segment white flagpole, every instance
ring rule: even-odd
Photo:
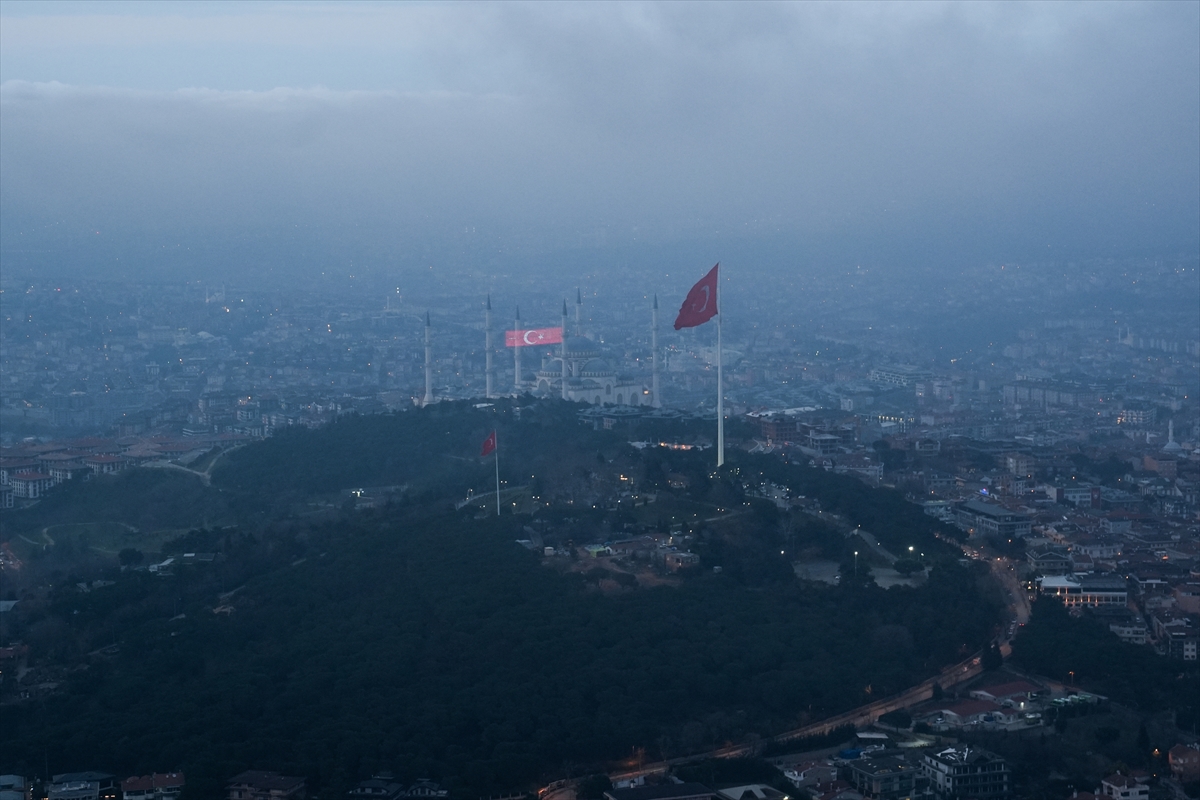
[[[498,467],[498,437],[497,435],[495,454],[495,470],[496,492],[496,500],[497,516],[499,517],[501,512],[500,509],[500,487]]]
[[[724,451],[725,447],[724,432],[723,391],[723,356],[720,299],[721,293],[718,282],[717,300],[718,338],[717,348],[718,368],[717,372],[718,378],[718,387],[717,410],[718,419],[717,466],[721,467],[724,463]]]

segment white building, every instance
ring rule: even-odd
[[[1040,593],[1057,597],[1068,607],[1125,606],[1128,601],[1128,588],[1125,579],[1115,575],[1102,575],[1098,574],[1077,576],[1069,575],[1041,577],[1037,579]]]

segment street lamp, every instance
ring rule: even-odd
[[[857,569],[858,551],[854,551],[854,576],[857,577]]]

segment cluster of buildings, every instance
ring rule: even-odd
[[[0,775],[0,800],[179,800],[183,795],[186,782],[183,773],[176,772],[127,777],[123,780],[109,773],[94,771],[56,774],[46,781],[29,780],[19,775]]]
[[[806,761],[777,760],[794,789],[790,795],[763,783],[712,789],[701,783],[675,782],[645,784],[643,778],[623,782],[605,793],[606,800],[788,800],[789,796],[834,800],[954,800],[970,797],[979,800],[1009,800],[1013,797],[1010,765],[1000,756],[982,749],[957,745],[898,749],[885,734],[867,734],[875,744],[845,749],[835,756]]]
[[[261,437],[285,425],[320,425],[344,413],[373,413],[443,400],[529,392],[593,403],[651,405],[654,399],[653,321],[658,319],[654,301],[648,297],[636,335],[628,341],[611,327],[630,324],[625,311],[609,315],[603,324],[584,317],[583,293],[577,293],[572,318],[555,310],[549,318],[492,313],[490,300],[480,296],[447,304],[444,298],[431,298],[424,309],[398,295],[348,297],[286,292],[238,292],[188,285],[174,287],[98,284],[72,287],[9,285],[3,287],[5,312],[0,321],[0,416],[5,440],[115,432],[234,433]],[[506,348],[505,330],[559,326],[566,332],[564,343]],[[533,296],[525,308],[547,306],[546,297]]]
[[[36,501],[53,487],[72,481],[82,481],[98,475],[115,473],[134,466],[191,464],[215,448],[227,448],[247,441],[250,437],[243,434],[225,433],[188,436],[166,434],[139,434],[111,437],[85,437],[44,441],[33,439],[0,446],[0,508],[12,508],[18,501]]]
[[[0,775],[0,800],[178,800],[183,796],[185,785],[184,773],[157,773],[120,779],[108,772],[87,771],[58,774],[45,781],[30,780],[18,775]],[[247,770],[229,779],[224,787],[223,800],[302,800],[309,796],[307,781],[302,777],[284,775],[273,771]],[[389,773],[382,773],[360,783],[346,795],[353,800],[441,800],[448,797],[449,792],[433,781],[421,779],[411,784],[399,782]]]
[[[1126,641],[1154,646],[1161,654],[1189,661],[1197,661],[1197,644],[1200,639],[1200,526],[1195,508],[1200,466],[1196,451],[1176,444],[1170,425],[1165,444],[1130,447],[1125,441],[1094,449],[1090,464],[1071,462],[1058,469],[1046,466],[1062,456],[1053,450],[1041,453],[1008,453],[1001,456],[1008,471],[1026,475],[1025,487],[1014,491],[995,490],[1000,480],[978,488],[969,499],[954,499],[955,490],[961,496],[965,481],[933,491],[949,499],[924,501],[927,512],[945,517],[970,535],[997,545],[999,551],[1024,555],[1015,569],[1031,591],[1055,597],[1075,612],[1089,611],[1107,622],[1111,630]],[[1086,471],[1101,469],[1100,462],[1110,469],[1105,482]]]
[[[1089,609],[1109,620],[1112,629],[1127,641],[1150,645],[1171,656],[1195,661],[1200,623],[1200,452],[1196,439],[1197,424],[1184,421],[1178,428],[1173,418],[1136,428],[1111,420],[1076,429],[1038,430],[1032,424],[1020,435],[967,436],[916,423],[905,432],[883,433],[859,417],[811,407],[752,413],[747,417],[757,428],[754,449],[783,452],[832,471],[856,476],[870,484],[897,487],[929,514],[962,530],[970,541],[1017,559],[1016,570],[1032,591],[1053,595],[1073,609]],[[1182,442],[1178,431],[1187,425],[1188,438]]]
[[[324,287],[253,289],[182,285],[3,283],[4,313],[0,318],[0,414],[8,437],[190,427],[196,431],[265,434],[284,424],[318,424],[347,411],[368,412],[432,401],[531,391],[591,403],[665,406],[713,412],[716,394],[716,343],[711,326],[677,332],[669,324],[686,284],[614,270],[585,276],[590,292],[518,275],[504,277],[503,296],[448,279],[443,294],[414,297],[382,287],[340,292]],[[768,287],[729,271],[723,286],[725,401],[730,413],[809,407],[844,413],[870,435],[906,434],[921,427],[935,437],[1073,436],[1079,427],[1151,428],[1183,410],[1192,433],[1200,342],[1193,311],[1178,302],[1191,277],[1170,265],[1137,265],[1138,304],[1115,312],[1097,300],[1124,292],[1129,266],[1097,264],[965,269],[959,279],[931,290],[919,279],[890,280],[865,268],[776,277]],[[505,331],[562,327],[561,345],[506,347]],[[988,327],[977,312],[986,294],[988,311],[1005,321]],[[657,290],[667,329],[659,330]],[[942,340],[929,334],[930,325],[947,330]],[[645,294],[630,298],[631,283]]]
[[[1001,757],[983,749],[960,745],[932,746],[901,749],[894,747],[883,734],[876,734],[884,742],[846,750],[833,757],[791,764],[783,771],[786,777],[809,797],[824,800],[861,800],[868,798],[883,800],[945,799],[970,797],[984,800],[1013,798],[1012,767]]]

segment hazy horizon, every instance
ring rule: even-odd
[[[660,274],[721,261],[751,278],[864,263],[892,275],[1010,259],[1197,258],[1200,232],[1200,4],[559,4],[5,3],[0,8],[0,250],[10,274],[282,282],[335,274],[405,279],[584,272],[613,264]]]

